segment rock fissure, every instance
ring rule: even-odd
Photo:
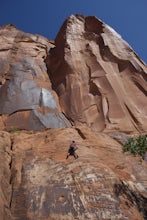
[[[134,126],[139,133],[141,133],[143,131],[141,125],[137,119],[134,115],[133,113],[127,104],[125,104],[127,111],[128,109],[129,114],[132,119]]]
[[[26,112],[24,111],[28,112],[26,111],[32,111],[33,107],[32,109],[18,109],[18,110],[13,112],[9,114],[9,117],[13,115],[18,113],[19,112]]]
[[[135,80],[134,81],[135,85],[137,86],[140,91],[142,91],[142,92],[145,96],[146,98],[147,94],[147,91],[145,87],[144,89],[144,86],[139,83]]]
[[[10,172],[12,167],[12,163],[13,149],[13,137],[11,137],[11,143],[10,150],[10,154],[11,158],[9,164]],[[11,185],[11,180],[10,183]]]
[[[4,49],[0,49],[0,52],[3,52],[8,51],[12,48],[2,48]]]
[[[80,128],[75,128],[82,139],[85,140],[86,138],[86,137],[83,132],[82,132]]]
[[[11,153],[11,157],[9,165],[10,173],[10,179],[9,183],[11,187],[10,198],[9,207],[11,211],[11,208],[13,196],[14,191],[13,186],[13,179],[16,177],[14,177],[12,172],[13,160],[13,155],[14,157],[13,153],[13,149],[14,139],[12,134],[10,138],[11,142],[11,148],[10,146]]]

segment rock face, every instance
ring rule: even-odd
[[[47,51],[49,51],[51,47],[55,46],[45,38],[41,36],[28,34],[20,31],[11,25],[7,25],[0,29],[0,98],[0,115],[6,115],[0,121],[5,125],[7,129],[11,129],[11,127],[15,127],[20,129],[35,130],[40,130],[47,127],[63,127],[70,126],[70,124],[61,111],[56,94],[52,89],[50,81],[47,73],[47,69],[44,60],[47,55]]]
[[[22,132],[11,134],[7,142],[8,144],[12,139],[12,163],[9,171],[5,177],[7,185],[3,184],[3,194],[7,193],[12,194],[11,198],[4,200],[5,196],[0,199],[5,203],[7,218],[1,218],[7,220],[15,219],[20,220],[24,219],[33,220],[70,220],[79,219],[83,220],[87,219],[100,220],[142,220],[147,218],[147,193],[146,189],[147,185],[147,163],[144,161],[140,162],[140,158],[131,156],[132,155],[122,153],[122,146],[107,134],[99,133],[95,135],[85,127],[52,129],[42,132]],[[77,141],[79,159],[76,160],[72,157],[66,158],[67,151],[73,137]],[[11,170],[11,180],[9,183],[9,174]],[[11,193],[7,190],[12,188]],[[4,164],[9,163],[8,159]]]
[[[12,160],[11,147],[11,137],[9,133],[4,132],[0,132],[0,219],[3,220],[7,220],[11,219],[11,212],[10,207],[12,196],[12,188],[10,183],[11,179],[11,164]]]
[[[54,43],[41,36],[37,35],[28,34],[18,30],[14,26],[8,25],[0,28],[0,42],[1,46],[0,51],[0,123],[2,128],[6,127],[8,129],[15,127],[20,129],[35,130],[40,130],[45,128],[68,127],[72,124],[77,125],[85,124],[94,130],[99,131],[119,130],[128,132],[135,131],[143,132],[147,130],[147,125],[146,90],[147,68],[144,63],[140,60],[129,45],[110,27],[94,17],[85,17],[81,15],[72,15],[64,23],[56,38]]]
[[[127,43],[112,29],[101,21],[94,17],[85,17],[81,15],[72,15],[65,22],[61,28],[54,43],[41,36],[28,34],[18,30],[11,24],[0,28],[0,163],[0,220],[96,220],[147,220],[147,162],[138,157],[134,157],[127,153],[123,153],[120,141],[126,141],[128,133],[146,133],[147,129],[146,91],[147,67],[137,56]],[[77,141],[79,160],[70,157],[66,160],[69,145],[73,139]]]
[[[59,97],[61,107],[66,116],[77,125],[85,124],[94,129],[95,130],[113,130],[134,131],[136,130],[141,132],[147,129],[147,109],[146,104],[147,72],[147,68],[144,63],[140,60],[129,45],[111,28],[95,17],[86,17],[79,15],[75,16],[73,15],[66,20],[58,34],[55,40],[56,47],[51,50],[48,63],[49,73],[53,86]]]

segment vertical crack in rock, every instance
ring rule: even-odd
[[[10,202],[9,207],[11,211],[12,200],[13,196],[13,179],[14,177],[12,173],[12,169],[13,157],[13,147],[14,141],[13,136],[10,137],[11,143],[11,159],[9,165],[10,173],[11,171],[10,179],[11,191]]]
[[[128,111],[134,125],[134,126],[139,133],[142,133],[143,131],[142,127],[139,121],[138,119],[137,121],[137,119],[127,104],[125,104],[126,107]]]
[[[11,143],[10,149],[11,153],[11,157],[9,165],[10,171],[12,167],[12,161],[13,149],[13,145],[14,141],[13,143],[13,137],[12,136],[10,137]],[[10,183],[11,185],[11,181],[10,179]]]

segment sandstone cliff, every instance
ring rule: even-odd
[[[137,131],[141,132],[147,129],[146,87],[147,71],[147,67],[137,56],[129,45],[112,29],[101,21],[94,17],[86,17],[79,15],[68,17],[63,25],[56,38],[54,43],[41,36],[28,34],[18,30],[12,25],[1,27],[0,32],[0,42],[1,46],[0,51],[0,106],[1,124],[8,129],[12,127],[16,127],[20,129],[35,130],[39,130],[44,128],[67,127],[71,124],[78,125],[84,124],[93,129],[98,131],[105,130]]]
[[[61,107],[66,116],[77,125],[84,124],[97,130],[116,130],[133,131],[135,130],[142,131],[147,129],[147,109],[146,105],[147,85],[147,67],[137,56],[129,45],[111,28],[95,17],[86,17],[79,15],[75,16],[72,16],[66,20],[56,38],[55,43],[56,47],[51,50],[49,58],[49,73],[53,86],[59,97]]]
[[[139,157],[134,157],[128,153],[122,153],[122,145],[129,135],[134,135],[147,132],[146,84],[147,74],[147,67],[126,42],[112,29],[101,21],[92,16],[72,15],[65,21],[54,42],[40,36],[22,32],[12,25],[7,25],[0,28],[0,163],[0,220],[91,220],[147,220],[147,162]],[[70,142],[74,139],[78,143],[79,160],[75,160],[71,157],[66,161],[66,156]]]

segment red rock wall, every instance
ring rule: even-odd
[[[122,145],[115,140],[119,139],[127,140],[125,134],[113,132],[119,130],[127,132],[133,131],[146,132],[146,77],[147,69],[145,65],[137,56],[130,47],[116,32],[94,17],[86,17],[77,15],[71,17],[65,22],[55,40],[55,44],[40,36],[23,33],[11,25],[0,28],[0,129],[9,129],[11,133],[0,131],[0,220],[24,219],[33,220],[65,220],[78,219],[83,220],[87,219],[98,220],[114,219],[121,220],[143,220],[147,218],[147,194],[146,189],[147,183],[147,163],[139,157],[133,157],[129,154],[122,153]],[[72,139],[76,140],[78,147],[78,161],[71,157],[65,159]],[[19,131],[20,129],[33,130],[40,130],[45,128],[68,127],[72,125],[70,123],[83,126],[68,128],[47,129],[43,131]],[[109,133],[97,132],[101,130]]]
[[[125,220],[146,220],[147,200],[146,184],[147,174],[147,164],[145,161],[139,162],[140,158],[129,155],[122,152],[122,146],[111,137],[103,133],[95,135],[86,127],[77,127],[79,128],[51,129],[41,132],[22,132],[11,134],[13,138],[11,176],[12,174],[11,186],[12,184],[11,212],[14,219],[43,220],[70,220],[77,219],[84,220],[88,219],[97,220],[106,220],[110,219]],[[77,152],[79,157],[76,161],[72,155],[66,161],[66,157],[69,146],[74,136],[78,148]],[[10,220],[10,218],[5,219]]]
[[[146,65],[140,60],[129,45],[111,28],[95,17],[86,17],[79,15],[71,15],[64,23],[55,40],[55,48],[52,49],[49,57],[48,58],[48,67],[53,87],[56,91],[59,97],[61,107],[66,116],[77,125],[81,124],[85,124],[95,130],[110,130],[137,131],[141,132],[147,130],[147,106],[146,108],[147,69]]]
[[[146,131],[147,127],[146,114],[147,116],[146,99],[146,88],[147,68],[144,63],[140,60],[129,45],[111,28],[95,17],[86,17],[79,15],[68,17],[61,28],[56,38],[54,43],[41,36],[29,34],[20,31],[11,25],[1,27],[0,32],[0,41],[1,45],[0,52],[0,115],[6,115],[0,118],[0,123],[9,130],[15,127],[19,129],[38,130],[46,128],[63,127],[69,127],[71,123],[77,125],[85,124],[95,130],[118,130],[130,132],[131,131]]]
[[[44,61],[51,47],[55,46],[45,38],[41,36],[37,35],[33,35],[22,32],[18,30],[12,25],[8,25],[0,28],[0,34],[0,115],[6,114],[7,116],[5,120],[1,119],[9,131],[15,127],[19,129],[36,130],[40,130],[47,127],[63,127],[70,126],[70,124],[61,111],[56,93],[52,90],[51,83],[48,76],[45,61]]]

